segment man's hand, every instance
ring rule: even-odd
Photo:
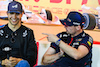
[[[58,54],[59,57],[62,57],[64,53],[64,52],[61,48],[60,51]]]
[[[9,60],[11,62],[11,66],[14,67],[18,62],[22,60],[21,58],[10,57]]]
[[[56,35],[45,33],[41,33],[48,36],[47,37],[47,38],[49,42],[55,42],[59,39]]]
[[[14,67],[18,62],[22,60],[21,58],[9,57],[9,59],[2,60],[2,65],[5,65],[7,67]]]
[[[2,60],[2,64],[0,65],[5,65],[6,67],[10,67],[11,63],[8,59],[4,59],[6,60]]]

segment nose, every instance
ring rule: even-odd
[[[64,26],[66,28],[69,26],[66,26],[68,25]]]
[[[16,13],[14,13],[13,16],[13,18],[16,18]]]

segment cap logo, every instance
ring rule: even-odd
[[[18,8],[18,7],[17,3],[16,5],[12,6],[12,8]]]
[[[75,25],[80,25],[80,23],[74,22],[72,23]]]
[[[65,27],[67,25],[65,21],[64,23]]]
[[[71,19],[68,18],[67,21],[71,22]]]

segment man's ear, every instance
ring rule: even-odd
[[[20,13],[22,14],[23,17],[24,12]]]
[[[7,10],[7,14],[8,16],[8,12]]]
[[[22,16],[24,13],[25,12],[22,12]]]

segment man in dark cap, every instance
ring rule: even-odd
[[[43,57],[43,61],[42,61],[44,65],[40,66],[35,66],[38,67],[91,67],[92,57],[92,47],[93,41],[92,37],[83,31],[83,27],[85,20],[84,16],[80,13],[76,11],[71,11],[68,15],[66,19],[60,20],[61,22],[64,26],[66,30],[66,32],[62,32],[58,34],[56,35],[58,36],[51,34],[44,33],[42,34],[47,35],[47,38],[49,42],[52,42],[50,46],[46,52]]]
[[[8,6],[8,10],[7,13],[9,22],[4,27],[0,28],[0,67],[4,67],[2,66],[9,67],[33,67],[33,65],[35,65],[37,57],[37,48],[33,32],[34,31],[21,24],[21,18],[23,14],[23,11],[21,3],[20,3],[16,1],[11,1],[13,2],[10,2]]]

